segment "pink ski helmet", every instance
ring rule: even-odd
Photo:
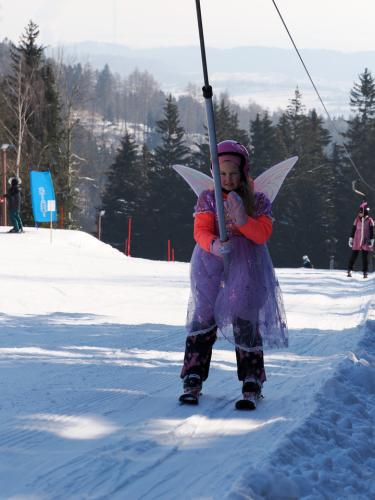
[[[360,204],[359,211],[362,212],[367,215],[369,213],[370,209],[370,207],[369,207],[367,202],[365,201]]]
[[[236,141],[232,140],[226,140],[221,142],[217,144],[218,157],[225,155],[230,155],[238,157],[241,159],[240,167],[242,170],[245,177],[247,178],[249,175],[249,154],[247,150],[243,145]]]

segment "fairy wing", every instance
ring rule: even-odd
[[[276,197],[286,176],[297,161],[299,157],[294,156],[275,165],[271,167],[264,172],[260,175],[254,180],[254,189],[255,191],[264,193],[271,202],[272,203]]]
[[[181,165],[173,165],[172,167],[176,172],[180,174],[189,185],[199,198],[199,196],[203,191],[209,189],[213,189],[214,187],[213,179],[207,175],[197,170]]]
[[[298,159],[298,157],[296,156],[281,162],[270,168],[264,172],[254,180],[254,187],[255,191],[264,193],[271,202],[274,200],[285,178]],[[214,188],[213,179],[207,175],[199,171],[183,165],[173,165],[173,169],[182,176],[196,194],[198,197],[205,190]]]

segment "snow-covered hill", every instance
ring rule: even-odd
[[[54,230],[52,237],[48,229],[28,229],[24,235],[5,234],[6,228],[0,228],[1,263],[0,322],[0,498],[51,499],[187,499],[374,498],[375,340],[374,277],[364,281],[359,275],[349,280],[342,271],[291,269],[277,270],[285,300],[291,338],[290,350],[266,353],[267,382],[264,388],[265,398],[254,413],[235,412],[234,403],[240,392],[233,349],[224,341],[217,341],[210,374],[199,407],[180,407],[176,401],[182,385],[179,376],[185,340],[184,325],[189,288],[187,264],[149,261],[125,256],[83,232]]]

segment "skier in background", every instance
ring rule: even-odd
[[[303,267],[306,268],[313,268],[313,266],[308,256],[306,255],[305,254],[302,258],[303,263]]]
[[[13,233],[24,233],[23,225],[20,214],[22,201],[21,194],[21,190],[20,186],[21,182],[19,178],[13,177],[9,180],[10,186],[6,194],[2,197],[7,199],[10,218],[13,225],[13,228],[8,232]]]
[[[263,355],[263,346],[272,347],[287,346],[287,330],[280,289],[267,248],[265,244],[272,232],[271,203],[263,193],[254,192],[252,180],[249,176],[249,161],[247,149],[237,141],[227,140],[218,144],[218,152],[221,184],[224,201],[225,223],[229,240],[221,243],[219,236],[215,197],[214,190],[203,191],[199,197],[194,211],[194,237],[196,244],[191,261],[191,291],[187,319],[187,335],[184,361],[181,373],[184,392],[180,398],[181,403],[197,404],[202,385],[208,376],[213,345],[216,340],[218,330],[235,345],[238,378],[242,383],[243,399],[237,402],[246,404],[235,406],[240,409],[254,409],[266,378]],[[224,256],[228,257],[228,271],[224,278]]]
[[[363,278],[368,278],[368,252],[373,251],[374,245],[374,220],[369,215],[370,208],[366,202],[362,202],[360,206],[358,215],[356,217],[353,223],[351,234],[348,244],[351,249],[352,247],[352,253],[348,265],[348,271],[347,276],[351,278],[354,265],[360,251],[362,254],[362,264]]]

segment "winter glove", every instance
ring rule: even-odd
[[[211,251],[214,255],[219,257],[223,257],[223,255],[228,254],[232,251],[232,244],[230,240],[228,240],[224,242],[220,241],[220,239],[215,239],[211,244]]]
[[[248,218],[243,202],[240,196],[235,192],[233,191],[229,193],[226,201],[229,214],[230,217],[237,226],[242,226],[247,222]]]
[[[349,247],[352,248],[353,244],[353,239],[354,238],[350,237],[348,243]]]

